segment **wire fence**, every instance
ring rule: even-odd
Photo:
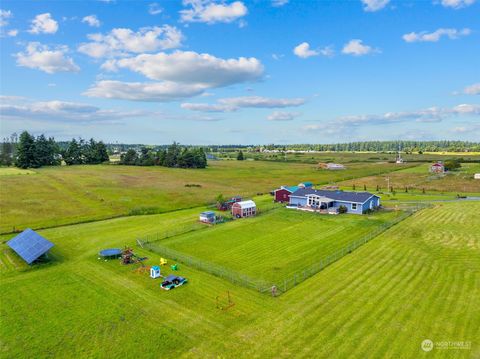
[[[390,228],[404,220],[419,210],[432,206],[429,204],[416,204],[416,205],[403,208],[394,219],[382,225],[371,232],[357,239],[346,246],[328,255],[321,258],[314,263],[276,282],[269,282],[264,280],[251,277],[218,265],[186,254],[172,249],[162,244],[160,239],[167,238],[167,236],[152,235],[137,240],[138,244],[144,248],[158,254],[197,269],[227,280],[235,284],[264,293],[276,295],[282,294],[321,271],[327,267],[376,237]],[[274,209],[279,207],[273,207],[268,210]],[[180,234],[189,232],[187,231]]]

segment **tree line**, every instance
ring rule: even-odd
[[[175,142],[164,150],[163,148],[156,150],[142,146],[139,152],[132,148],[120,156],[120,164],[125,165],[150,166],[159,166],[185,168],[205,168],[207,165],[207,159],[203,148],[185,147],[181,146]]]
[[[0,165],[10,166],[14,165],[20,168],[38,168],[44,166],[51,166],[60,165],[64,161],[67,165],[84,164],[98,164],[108,161],[109,157],[106,145],[101,141],[96,142],[93,138],[89,141],[72,139],[64,149],[60,147],[53,137],[46,138],[44,134],[35,137],[27,131],[23,131],[19,137],[13,135],[8,139],[4,139],[1,146],[0,161]]]

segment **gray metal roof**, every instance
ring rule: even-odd
[[[48,250],[55,245],[31,229],[27,229],[6,243],[11,248],[21,257],[29,264],[30,264],[48,251]]]
[[[363,203],[367,201],[371,197],[375,195],[368,192],[347,192],[343,191],[317,190],[310,188],[301,188],[290,195],[293,196],[303,197],[308,195],[313,194],[326,197],[334,200],[358,203]]]

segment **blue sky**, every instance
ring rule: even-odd
[[[273,0],[251,1],[186,0],[182,1],[117,1],[3,1],[1,7],[1,137],[24,130],[61,139],[94,137],[110,142],[162,144],[177,141],[186,144],[328,143],[363,140],[434,139],[480,140],[480,3],[473,0],[392,1],[386,0],[316,1]]]

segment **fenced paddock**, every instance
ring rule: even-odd
[[[276,286],[278,294],[284,293],[374,238],[389,228],[402,221],[425,206],[411,206],[400,211],[379,213],[369,216],[332,216],[307,213],[299,216],[297,211],[282,210],[270,212],[261,218],[242,220],[216,228],[171,236],[160,234],[139,239],[139,243],[145,248],[168,258],[228,280],[234,284],[266,293],[271,293],[272,287]],[[320,226],[322,232],[313,238],[302,237],[302,232],[309,236],[312,232],[305,231],[312,223]],[[276,225],[281,221],[287,222],[283,228]]]

